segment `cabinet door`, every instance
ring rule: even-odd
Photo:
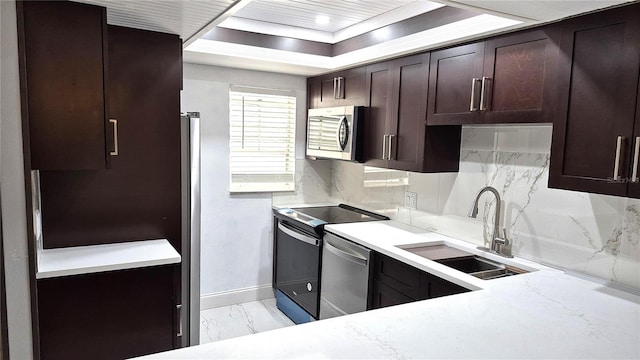
[[[342,105],[364,106],[366,102],[365,97],[365,85],[366,67],[352,69],[343,71],[338,74],[342,79],[339,85],[344,95],[344,100],[342,101]]]
[[[425,272],[426,273],[422,273],[422,277],[421,292],[424,287],[425,294],[428,294],[428,299],[451,295],[458,294],[470,291],[470,290],[446,280],[443,279]]]
[[[365,104],[365,67],[360,67],[309,79],[309,108],[317,108],[352,105],[355,106],[361,106]]]
[[[41,359],[123,359],[172,349],[175,332],[174,320],[176,312],[173,278],[173,265],[164,266],[37,280],[39,340]]]
[[[394,61],[392,92],[392,107],[393,115],[389,120],[391,130],[389,143],[391,156],[390,158],[389,167],[397,170],[422,171],[425,153],[426,109],[428,83],[429,53],[409,57],[405,57]]]
[[[410,297],[379,281],[373,281],[373,287],[372,296],[371,309],[375,309],[408,303],[415,301],[417,300]]]
[[[337,90],[337,83],[335,74],[333,74],[329,77],[324,77],[319,83],[319,96],[317,99],[317,107],[321,108],[326,107],[338,106],[342,100],[338,97]]]
[[[105,69],[104,55],[106,18],[105,9],[100,7],[70,2],[20,1],[18,7],[22,27],[20,33],[23,98],[26,102],[25,126],[29,127],[29,137],[31,164],[32,169],[51,170],[75,170],[102,169],[106,168],[105,105],[104,79]]]
[[[554,122],[549,187],[622,196],[626,195],[628,174],[638,86],[638,73],[640,66],[639,49],[640,40],[638,6],[633,6],[577,18],[561,24],[560,62],[558,73],[559,102]],[[614,171],[617,167],[620,178],[614,179]]]
[[[555,84],[557,73],[557,51],[555,31],[556,27],[547,27],[546,30],[527,31],[508,36],[499,37],[487,41],[485,47],[484,75],[486,79],[486,88],[482,90],[483,99],[487,110],[481,111],[483,123],[512,123],[519,122],[523,123],[552,122],[551,112],[557,96]]]
[[[406,296],[415,300],[419,297],[420,279],[420,270],[402,262],[381,254],[375,252],[373,278],[378,281],[387,285]]]
[[[480,121],[479,115],[480,83],[473,80],[482,78],[484,50],[484,43],[476,43],[433,52],[430,61],[429,90],[427,124],[432,125],[453,125],[477,123]],[[472,100],[477,110],[471,111]]]
[[[110,118],[118,120],[119,155],[112,158],[111,169],[96,171],[41,171],[41,178],[44,242],[45,248],[99,244],[159,238],[166,238],[179,252],[181,248],[181,168],[180,157],[181,145],[180,126],[181,44],[179,36],[114,26],[109,26],[109,66]]]
[[[636,110],[635,125],[633,139],[630,143],[632,144],[632,148],[630,176],[628,186],[627,197],[640,198],[640,81],[638,87],[638,96],[636,106]]]
[[[387,147],[387,137],[389,133],[388,119],[391,118],[392,111],[391,106],[392,98],[392,61],[371,65],[366,68],[366,85],[367,107],[365,108],[364,139],[364,152],[366,165],[386,168],[388,164],[387,158],[389,151]]]
[[[320,97],[321,89],[320,91],[321,85],[321,78],[317,77],[307,78],[308,105],[307,103],[308,109],[312,109],[320,107],[318,105]]]

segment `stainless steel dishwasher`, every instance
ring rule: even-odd
[[[329,232],[325,232],[323,243],[320,296],[320,320],[367,310],[367,299],[369,283],[369,267],[371,259],[371,250],[354,243]]]

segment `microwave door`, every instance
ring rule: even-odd
[[[336,108],[331,108],[309,109],[307,125],[307,130],[306,157],[313,159],[337,159],[351,161],[358,161],[356,147],[356,136],[358,112],[362,112],[360,108],[352,107],[340,107]]]
[[[340,126],[342,117],[338,116],[310,116],[308,122],[308,149],[313,150],[334,152],[332,153],[342,152],[340,145],[339,138]]]

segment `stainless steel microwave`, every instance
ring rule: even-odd
[[[364,107],[360,106],[342,106],[337,107],[314,109],[309,109],[308,113],[306,151],[306,157],[314,159],[335,159],[351,161],[362,161],[362,147],[361,143],[363,129],[362,124],[364,113]]]

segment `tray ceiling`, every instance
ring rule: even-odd
[[[364,7],[362,1],[341,1],[337,0],[319,1],[297,0],[284,1],[262,0],[254,0],[234,14],[232,17],[260,21],[321,31],[335,32],[369,19],[418,1],[412,0],[368,1]],[[317,16],[326,16],[330,21],[325,24],[316,22]]]
[[[151,1],[144,0],[74,0],[106,7],[109,24],[177,34],[183,39],[185,50],[184,60],[188,62],[308,75],[316,74],[367,62],[431,48],[500,31],[547,22],[628,2],[628,0],[434,0],[435,2],[423,0],[172,0]],[[463,20],[457,19],[453,23],[432,29],[390,38],[380,37],[379,43],[339,56],[295,58],[300,54],[283,49],[261,48],[259,38],[256,45],[255,34],[265,36],[265,43],[272,43],[274,37],[283,41],[302,40],[333,45],[366,34],[383,34],[394,25],[445,6],[468,10],[479,16]],[[226,43],[218,39],[206,38],[207,32],[223,29],[236,34],[252,33],[252,44],[242,44],[237,41]],[[321,24],[316,21],[318,16],[325,16],[329,21]]]

